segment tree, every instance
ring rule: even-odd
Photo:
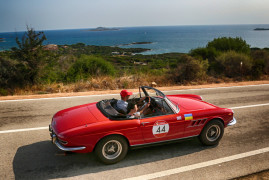
[[[250,45],[246,43],[247,42],[240,37],[233,38],[231,37],[223,37],[221,38],[217,38],[207,44],[207,48],[214,48],[218,51],[225,52],[230,51],[234,51],[239,53],[250,54]]]
[[[27,30],[20,41],[18,37],[16,37],[16,42],[18,46],[19,47],[13,47],[12,49],[13,53],[13,57],[18,60],[21,64],[21,69],[23,77],[24,75],[23,79],[28,83],[33,84],[37,83],[38,75],[42,63],[43,57],[43,51],[42,44],[45,39],[46,41],[46,35],[42,32],[36,32],[33,28],[29,28],[27,25]]]

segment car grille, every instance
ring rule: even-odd
[[[52,141],[54,144],[56,140],[63,145],[69,144],[67,143],[69,142],[60,139],[60,137],[59,139],[57,135],[56,135],[51,127],[51,124],[49,127],[50,135],[52,139]]]

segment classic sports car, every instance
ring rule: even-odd
[[[160,91],[151,87],[143,86],[139,88],[139,97],[134,97],[128,100],[129,104],[133,104],[138,102],[140,98],[144,97],[144,101],[140,102],[137,107],[143,107],[150,101],[150,105],[147,111],[138,117],[126,115],[117,111],[116,105],[117,99],[101,100],[103,101],[73,107],[57,112],[53,117],[49,128],[53,143],[60,149],[64,151],[80,152],[82,153],[94,151],[99,160],[106,164],[112,164],[120,161],[125,157],[129,148],[139,147],[154,144],[169,142],[185,138],[198,136],[203,145],[214,145],[218,144],[224,133],[224,127],[230,126],[236,124],[236,120],[233,116],[233,112],[231,109],[221,108],[203,101],[201,97],[197,95],[185,94],[169,95],[165,95]]]

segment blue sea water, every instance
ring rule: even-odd
[[[138,47],[151,49],[151,51],[144,52],[143,54],[159,54],[173,52],[177,52],[186,53],[193,49],[206,46],[207,43],[215,38],[222,37],[240,37],[253,47],[264,48],[269,46],[269,31],[254,31],[255,28],[269,28],[269,24],[267,25],[212,25],[190,26],[169,26],[147,27],[130,27],[118,28],[121,30],[115,31],[85,31],[85,29],[61,30],[50,30],[44,31],[47,38],[44,44],[57,44],[62,45],[67,44],[84,43],[88,45],[113,46],[119,46],[125,48]],[[25,32],[12,32],[8,33],[0,33],[0,38],[5,38],[4,42],[0,42],[0,50],[5,50],[10,48],[16,46],[15,39],[17,35],[20,39]],[[129,44],[134,42],[152,42],[152,44],[143,44],[127,45],[121,46],[124,44]]]

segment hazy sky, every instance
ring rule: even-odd
[[[0,32],[20,31],[26,29],[26,24],[37,30],[60,29],[91,28],[100,26],[109,27],[152,26],[179,25],[201,25],[224,24],[269,24],[269,0],[0,0]]]

